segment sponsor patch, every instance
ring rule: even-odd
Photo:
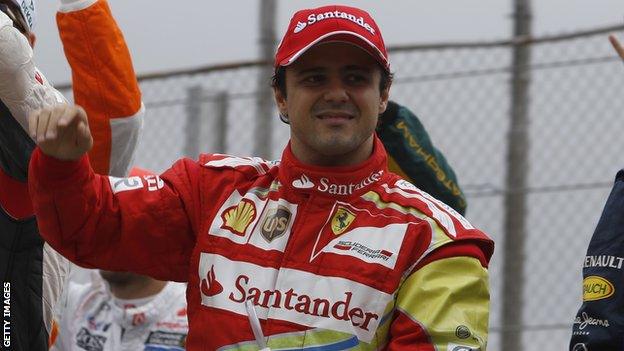
[[[221,228],[226,229],[240,236],[245,236],[247,229],[256,217],[256,208],[253,202],[247,199],[242,199],[237,205],[227,208],[220,214],[223,221]]]
[[[586,312],[582,312],[581,316],[576,316],[573,324],[578,326],[578,330],[583,330],[589,326],[595,326],[607,328],[610,326],[609,319],[600,319],[589,316]]]
[[[584,343],[578,343],[573,346],[572,351],[588,351],[588,349]]]
[[[447,347],[447,351],[480,351],[480,347],[473,347],[464,345],[460,345],[452,343],[449,343]]]
[[[149,192],[150,191],[156,191],[162,189],[164,186],[164,181],[157,175],[147,175],[143,177],[146,180]]]
[[[217,281],[215,272],[214,271],[214,264],[208,272],[205,277],[200,276],[201,282],[200,290],[201,288],[201,293],[207,297],[213,296],[218,294],[222,292],[223,288],[221,284]]]
[[[461,325],[456,328],[455,335],[460,339],[466,339],[470,337],[471,336],[471,332],[469,328],[463,325]]]
[[[224,288],[222,292],[209,296],[201,291],[201,301],[202,305],[232,312],[247,317],[245,303],[248,299],[254,303],[259,319],[273,319],[291,322],[311,327],[327,329],[353,334],[365,342],[370,342],[373,338],[384,310],[393,297],[392,295],[344,278],[324,276],[320,277],[316,274],[288,268],[276,269],[239,261],[234,261],[217,254],[201,253],[198,271],[199,277],[206,277],[213,268],[220,285]]]
[[[356,216],[353,212],[349,211],[346,207],[338,206],[332,218],[331,223],[331,229],[335,235],[339,235],[345,232],[353,222]]]
[[[143,188],[143,184],[140,176],[136,176],[125,178],[121,178],[109,176],[108,178],[111,186],[111,188],[114,194],[126,191],[129,191]]]
[[[321,13],[310,14],[307,18],[307,22],[298,21],[297,25],[293,31],[295,34],[299,33],[303,30],[309,25],[313,25],[319,22],[330,19],[342,19],[350,21],[358,25],[363,28],[369,32],[373,35],[375,35],[375,29],[368,23],[365,20],[362,16],[357,16],[347,12],[337,11],[329,11]]]
[[[304,174],[302,174],[300,178],[296,179],[292,182],[292,186],[296,188],[303,189],[307,189],[312,188],[316,185]]]
[[[291,219],[292,214],[287,207],[281,205],[276,208],[271,208],[266,210],[264,217],[261,223],[261,233],[264,238],[270,243],[275,239],[284,235],[287,229]]]
[[[367,210],[354,207],[344,202],[337,202],[324,225],[319,232],[310,258],[310,263],[322,253],[330,253],[354,257],[368,263],[377,263],[391,269],[395,267],[398,254],[402,245],[409,224],[397,219],[397,223],[388,224],[389,217],[382,214],[374,214]]]
[[[149,346],[158,346],[158,348],[152,348],[155,350],[184,350],[185,348],[187,335],[183,333],[178,333],[162,331],[151,331],[145,343],[147,351]]]
[[[274,250],[284,252],[289,239],[294,221],[297,215],[297,210],[298,206],[283,199],[266,200],[266,202],[259,204],[264,206],[259,220],[254,223],[248,242],[248,244],[264,250]]]
[[[322,177],[316,181],[312,181],[307,175],[302,174],[300,178],[296,179],[291,183],[293,187],[301,189],[309,189],[313,188],[320,192],[335,195],[351,195],[355,192],[367,187],[379,181],[383,174],[383,170],[373,172],[364,178],[355,183],[349,183],[345,184],[339,183],[334,183],[330,178]]]
[[[322,252],[354,257],[368,263],[377,263],[391,269],[395,267],[399,250],[400,250],[407,228],[407,224],[393,224],[383,228],[364,227],[357,228],[333,240],[311,259],[315,258]]]
[[[584,268],[599,267],[612,268],[617,269],[621,269],[624,261],[624,258],[615,256],[607,255],[589,255],[591,256],[586,256],[585,261],[583,266]]]
[[[101,335],[91,334],[86,328],[82,327],[76,336],[76,345],[81,348],[87,351],[102,351],[106,342],[107,338]]]
[[[243,197],[236,189],[221,206],[213,220],[207,234],[226,238],[237,244],[246,244],[248,241],[253,228],[257,225],[259,215],[258,211],[265,206],[267,200],[261,198],[257,193],[251,192],[245,193]]]
[[[607,298],[613,295],[615,291],[613,284],[605,278],[597,276],[587,276],[583,281],[583,301],[593,301]]]

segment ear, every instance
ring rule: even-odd
[[[278,109],[279,112],[284,115],[288,115],[287,108],[287,101],[285,96],[284,95],[278,88],[274,87],[273,89],[274,93],[274,96]]]
[[[389,94],[390,86],[387,87],[387,88],[381,91],[380,101],[379,106],[379,115],[380,115],[385,112],[385,111],[387,107],[389,98]]]
[[[28,32],[27,37],[31,47],[32,48],[34,49],[35,44],[36,40],[36,35],[32,32]]]

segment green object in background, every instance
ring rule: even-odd
[[[455,173],[442,153],[433,145],[429,136],[421,122],[409,109],[390,100],[386,111],[381,115],[379,124],[377,128],[377,132],[388,154],[388,164],[391,171],[401,176],[419,188],[447,204],[461,214],[465,214],[467,206],[466,200],[463,192],[459,186]]]

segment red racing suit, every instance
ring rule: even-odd
[[[128,270],[165,280],[188,281],[187,295],[189,324],[187,350],[258,350],[264,341],[272,349],[361,350],[484,350],[487,342],[489,299],[487,264],[493,251],[493,241],[450,208],[387,170],[386,151],[376,137],[372,157],[357,166],[328,168],[305,165],[297,161],[287,146],[279,163],[217,154],[200,156],[198,163],[183,158],[160,176],[119,178],[96,175],[90,168],[87,156],[75,161],[62,161],[46,156],[37,148],[30,163],[29,187],[40,228],[49,244],[75,263],[110,270]],[[253,321],[260,321],[261,334],[254,338]],[[246,301],[251,301],[253,313],[246,306]]]

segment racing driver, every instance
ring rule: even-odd
[[[283,70],[286,90],[273,89],[280,114],[289,121],[290,140],[279,162],[217,154],[202,154],[197,161],[182,159],[158,177],[109,178],[92,172],[86,154],[93,142],[86,113],[77,105],[44,109],[30,116],[29,131],[38,144],[30,163],[29,188],[41,230],[49,244],[75,263],[103,269],[132,271],[162,280],[186,281],[189,325],[187,350],[313,349],[318,350],[485,350],[487,340],[489,297],[487,265],[493,252],[493,242],[452,209],[388,170],[386,152],[374,132],[379,115],[386,109],[391,82],[390,65],[380,30],[368,13],[353,7],[334,5],[295,12],[275,56],[275,70]]]

